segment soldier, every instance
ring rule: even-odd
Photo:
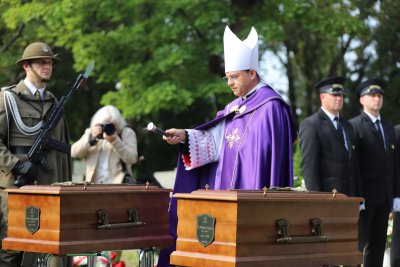
[[[360,176],[365,200],[365,210],[361,211],[359,222],[359,239],[360,249],[364,255],[364,267],[377,266],[382,266],[383,264],[389,214],[391,208],[395,211],[400,211],[400,194],[399,183],[396,170],[396,149],[395,144],[396,142],[394,128],[392,124],[381,117],[380,112],[383,105],[383,81],[376,79],[372,79],[364,82],[359,85],[356,90],[357,95],[363,108],[362,113],[349,121],[353,125],[358,145],[358,152]]]
[[[316,191],[330,192],[335,189],[341,193],[352,196],[361,196],[361,190],[357,165],[355,138],[352,127],[348,121],[339,114],[343,106],[344,92],[343,85],[346,79],[342,77],[331,77],[318,82],[315,86],[320,95],[321,107],[318,111],[304,120],[300,125],[299,138],[300,136],[300,146],[302,157],[302,173],[304,178],[306,189]]]
[[[57,100],[55,96],[46,89],[46,82],[50,81],[54,65],[61,61],[54,53],[47,44],[36,42],[27,46],[21,58],[15,63],[24,69],[26,77],[17,84],[1,89],[0,96],[0,219],[0,240],[4,239],[7,234],[7,195],[3,189],[18,187],[24,185],[17,177],[23,176],[28,184],[50,184],[56,182],[63,182],[71,179],[71,156],[51,149],[46,155],[46,158],[53,170],[45,172],[39,167],[27,160],[27,154],[39,131],[46,113]],[[36,266],[36,255],[32,253],[12,252],[0,250],[0,267]],[[65,118],[56,125],[51,138],[68,144],[68,131]],[[60,259],[55,258],[51,266],[56,266]],[[63,265],[59,262],[58,266]]]

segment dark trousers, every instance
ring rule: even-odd
[[[390,210],[390,206],[388,203],[382,204],[378,204],[370,203],[369,204],[367,200],[365,210],[361,211],[359,221],[359,243],[360,249],[363,253],[363,267],[374,267],[383,266],[383,262],[386,245],[387,231],[388,221]]]
[[[23,253],[9,253],[5,251],[1,250],[0,251],[0,266],[3,267],[19,267],[21,266],[22,258]]]
[[[8,252],[0,249],[0,267],[37,267],[37,261],[39,254],[35,253],[25,252]],[[67,257],[54,257],[50,263],[50,267],[60,267],[65,266],[69,267],[72,266],[72,257]]]
[[[400,212],[394,212],[393,215],[393,221],[392,238],[390,254],[391,262],[391,267],[400,267]]]

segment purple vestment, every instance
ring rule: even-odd
[[[225,119],[224,139],[219,161],[189,171],[185,170],[181,155],[179,156],[177,174],[173,193],[189,193],[198,189],[204,189],[207,183],[210,189],[261,189],[265,187],[285,187],[293,185],[293,143],[297,135],[295,126],[289,106],[285,103],[281,96],[268,86],[263,86],[246,99],[238,98],[227,105],[224,110],[219,112],[216,119],[196,128],[202,130],[212,127]],[[177,234],[177,214],[176,199],[172,198],[170,203],[169,220],[170,233],[176,240]],[[173,248],[161,250],[158,266],[169,266],[169,254],[175,249],[175,245]],[[246,107],[242,113],[230,112],[233,106]]]

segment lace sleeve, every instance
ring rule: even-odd
[[[199,167],[212,162],[218,161],[222,139],[222,135],[224,127],[224,123],[221,123],[216,126],[208,130],[198,130],[188,129],[187,131],[189,138],[189,160],[187,155],[183,155],[183,157],[186,169],[189,170],[194,168]]]

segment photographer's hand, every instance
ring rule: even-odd
[[[106,133],[103,133],[103,138],[111,143],[114,142],[114,141],[117,137],[118,136],[116,132],[115,133],[111,135],[107,135]]]
[[[94,125],[91,129],[91,134],[93,138],[94,139],[95,139],[100,135],[102,135],[103,131],[103,127],[99,124]]]

